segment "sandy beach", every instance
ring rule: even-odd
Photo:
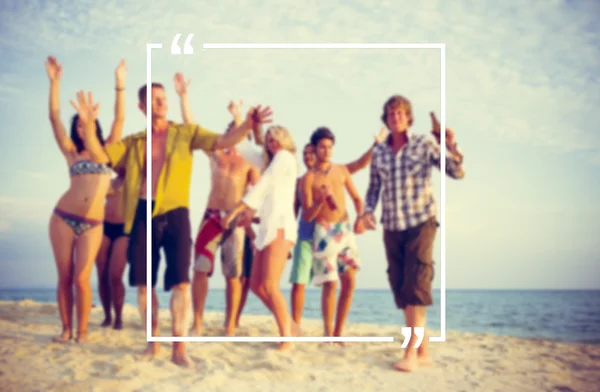
[[[14,391],[188,391],[192,388],[204,391],[227,391],[248,390],[271,391],[467,391],[597,391],[600,384],[600,345],[566,344],[548,341],[449,332],[446,343],[431,343],[431,352],[436,364],[409,374],[396,372],[390,367],[401,354],[400,328],[361,324],[351,324],[346,334],[356,336],[365,335],[395,336],[395,343],[347,343],[346,348],[326,346],[317,343],[296,343],[292,351],[283,353],[276,351],[272,343],[190,343],[188,352],[197,365],[197,370],[181,369],[170,362],[169,344],[163,344],[162,355],[150,362],[137,361],[136,356],[145,346],[145,337],[135,308],[127,305],[124,311],[125,330],[101,329],[102,311],[96,307],[92,313],[89,344],[82,346],[72,343],[64,345],[51,342],[51,338],[60,331],[56,305],[25,301],[0,303],[0,391]],[[269,316],[247,316],[242,319],[239,336],[274,336],[277,327]],[[222,314],[206,314],[207,334],[218,336],[222,322]],[[318,336],[322,324],[316,320],[307,320],[302,327],[306,335]],[[169,331],[169,311],[161,311],[161,331]]]

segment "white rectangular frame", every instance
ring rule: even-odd
[[[441,129],[446,129],[446,59],[445,44],[236,44],[213,44],[207,43],[203,45],[203,49],[440,49],[441,95],[441,106],[440,121]],[[156,337],[152,336],[151,323],[152,317],[151,292],[149,288],[146,292],[147,297],[146,322],[146,336],[148,342],[394,342],[394,337],[373,337],[369,336],[355,337],[188,337],[164,336]],[[446,163],[445,159],[440,159],[441,185],[440,222],[441,242],[441,276],[440,299],[440,336],[429,336],[429,342],[446,342],[446,233],[445,229],[446,201]],[[146,269],[147,287],[151,288],[152,274],[152,203],[147,203],[146,217],[148,222],[146,235],[147,241],[147,262]],[[152,49],[162,49],[162,44],[150,43],[147,46],[147,73],[146,80],[147,86],[151,86],[152,80]],[[152,160],[147,160],[146,171],[147,178],[151,178],[152,168]],[[151,116],[146,115],[146,128],[148,132],[152,130]],[[147,151],[152,151],[152,137],[146,137],[146,143]],[[149,92],[146,96],[146,107],[151,109],[151,95]],[[148,195],[152,195],[152,181],[146,181]],[[445,146],[445,132],[441,132],[441,145]]]

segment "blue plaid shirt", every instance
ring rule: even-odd
[[[441,149],[438,143],[427,135],[416,135],[408,133],[408,143],[395,154],[392,149],[390,134],[387,143],[378,144],[374,149],[370,168],[370,179],[366,197],[366,205],[365,212],[373,213],[377,206],[381,193],[382,203],[382,215],[381,222],[385,230],[392,231],[402,231],[418,225],[436,215],[436,209],[431,181],[431,169],[433,165],[440,168],[441,154]],[[459,179],[464,177],[462,159],[446,152],[446,174],[452,178]]]

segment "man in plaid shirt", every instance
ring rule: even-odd
[[[442,153],[440,145],[440,123],[431,112],[433,139],[425,135],[412,134],[409,129],[413,122],[411,103],[406,98],[396,95],[388,99],[383,108],[382,120],[391,131],[387,141],[377,146],[374,151],[370,169],[370,180],[366,198],[366,208],[358,226],[371,230],[375,229],[376,222],[373,214],[381,193],[382,205],[382,223],[384,230],[384,242],[388,264],[387,274],[397,307],[403,310],[408,328],[426,327],[426,307],[432,305],[431,283],[434,275],[432,254],[434,240],[438,225],[431,181],[432,166],[440,167]],[[413,333],[408,344],[404,358],[393,366],[400,371],[410,371],[417,367],[432,364],[428,352],[428,338],[426,333],[420,346],[415,348],[418,337]],[[463,157],[456,145],[453,131],[446,128],[446,174],[456,180],[464,177],[462,163]]]

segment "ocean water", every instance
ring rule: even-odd
[[[530,338],[540,338],[561,341],[600,344],[600,291],[528,290],[448,290],[446,298],[446,322],[447,330]],[[403,325],[403,313],[396,308],[390,290],[359,290],[355,293],[348,323],[365,323],[377,325]],[[0,289],[0,300],[8,301],[29,299],[40,302],[55,302],[55,289]],[[311,289],[306,292],[304,318],[320,319],[320,291]],[[225,307],[224,289],[210,289],[206,307],[207,312],[223,312]],[[440,330],[440,293],[438,289],[434,294],[434,304],[428,311],[428,326],[434,330]],[[264,306],[254,295],[250,294],[243,314],[264,315],[270,314]],[[160,308],[168,308],[170,294],[158,289]],[[126,295],[126,303],[136,306],[136,291],[128,289]],[[290,293],[288,288],[284,292],[289,304]],[[94,304],[99,304],[96,290],[94,292]]]

